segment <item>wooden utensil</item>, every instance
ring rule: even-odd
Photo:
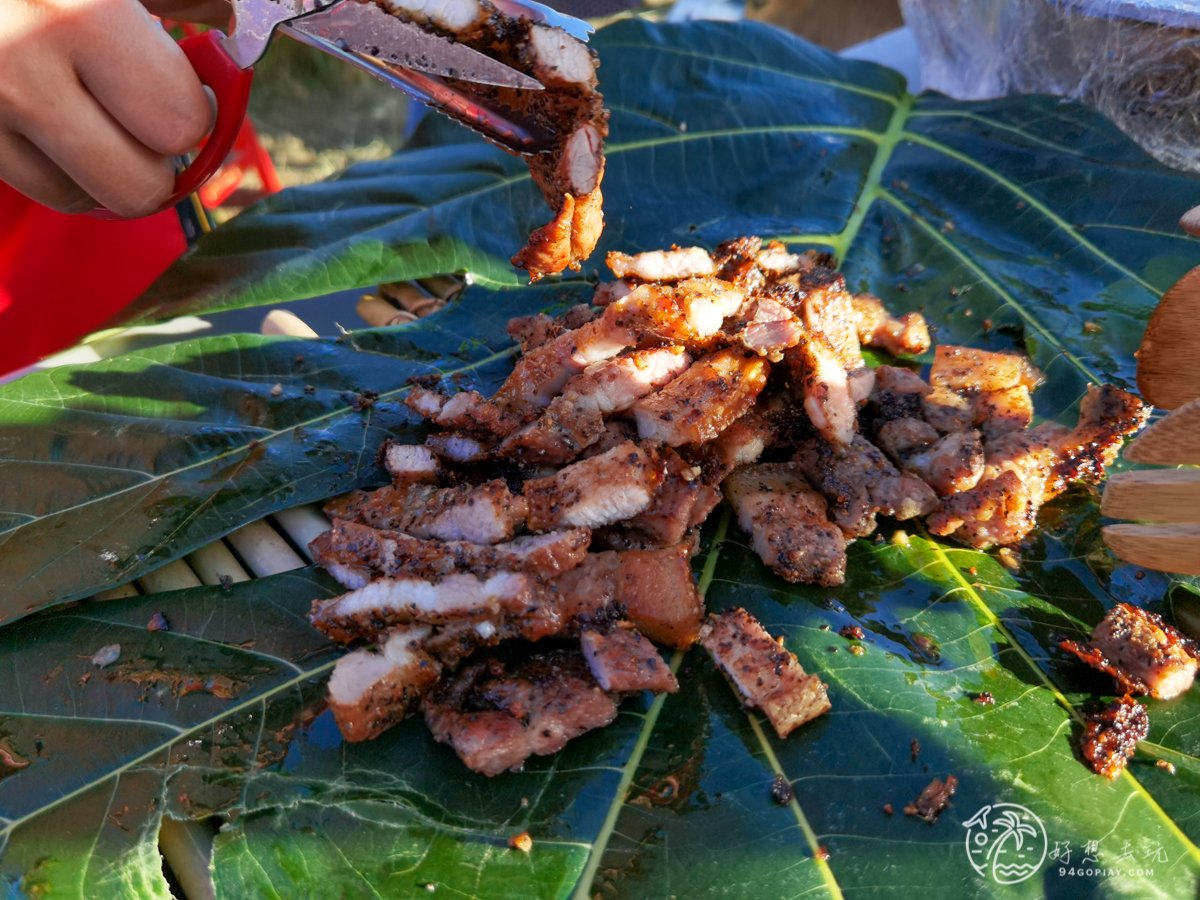
[[[1102,527],[1103,538],[1113,553],[1126,561],[1152,569],[1200,576],[1200,468],[1200,375],[1200,266],[1190,271],[1166,292],[1152,315],[1137,355],[1137,382],[1144,397],[1158,407],[1173,410],[1169,415],[1153,424],[1128,446],[1124,458],[1136,463],[1187,468],[1151,469],[1121,473],[1107,480],[1100,512],[1109,517],[1136,521]],[[1180,227],[1192,234],[1200,234],[1200,206],[1183,215]]]

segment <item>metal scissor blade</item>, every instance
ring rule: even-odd
[[[476,83],[530,90],[543,90],[541,82],[461,43],[456,43],[389,14],[373,3],[348,1],[286,23],[284,29],[317,39],[319,48],[327,50],[330,43],[345,52],[378,60],[388,66]]]
[[[586,43],[595,28],[586,21],[561,13],[535,0],[492,0],[493,5],[500,11],[518,18],[523,18],[563,30],[578,40]]]

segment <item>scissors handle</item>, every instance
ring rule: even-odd
[[[240,68],[221,44],[225,36],[219,31],[213,30],[182,39],[179,44],[202,83],[215,93],[217,106],[215,125],[195,159],[177,175],[171,195],[158,210],[170,208],[197,189],[220,168],[238,136],[246,115],[253,76],[253,68]],[[103,208],[99,208],[90,214],[102,219],[122,218]]]

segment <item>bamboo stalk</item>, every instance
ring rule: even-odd
[[[201,586],[202,582],[182,558],[148,573],[138,580],[138,585],[144,593],[150,594]]]
[[[226,544],[219,540],[197,550],[187,557],[189,563],[203,582],[210,585],[220,584],[223,576],[234,582],[249,581],[251,577],[242,566]]]
[[[303,567],[306,563],[277,532],[264,521],[257,521],[247,525],[229,535],[227,539],[241,558],[245,565],[256,578],[292,570]]]
[[[330,529],[330,522],[318,506],[306,505],[274,513],[274,518],[276,523],[288,536],[296,546],[300,547],[303,554],[310,562],[313,558],[308,550],[309,543],[319,535]]]

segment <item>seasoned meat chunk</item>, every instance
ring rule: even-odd
[[[1149,734],[1149,720],[1146,708],[1127,696],[1112,703],[1098,714],[1090,716],[1081,738],[1080,750],[1084,758],[1096,772],[1111,780],[1115,780],[1124,770],[1128,761],[1133,757],[1138,743]]]
[[[766,384],[769,366],[766,361],[737,350],[720,350],[701,359],[659,391],[636,402],[632,408],[642,440],[658,441],[673,447],[711,440],[748,410]]]
[[[907,313],[898,318],[893,317],[885,308],[879,298],[867,293],[860,293],[852,298],[856,330],[861,344],[869,346],[881,346],[889,353],[895,356],[911,355],[918,356],[927,352],[931,345],[929,330],[924,318],[917,312]]]
[[[825,499],[809,485],[794,463],[767,463],[737,467],[724,481],[723,488],[737,515],[739,525],[751,538],[753,548],[765,565],[788,581],[836,586],[844,582],[846,561],[846,539],[841,530],[829,520]]]
[[[668,250],[648,251],[633,255],[612,251],[606,255],[606,264],[618,279],[634,279],[640,281],[668,282],[715,275],[716,265],[707,251],[700,247],[674,247]]]
[[[1093,630],[1090,641],[1082,645],[1072,640],[1063,640],[1060,646],[1073,653],[1086,663],[1112,676],[1123,691],[1139,694],[1148,694],[1158,699],[1172,699],[1189,690],[1194,681],[1198,665],[1196,647],[1158,615],[1127,603],[1118,603]]]
[[[485,544],[511,540],[517,528],[525,521],[526,509],[524,498],[512,494],[503,480],[492,480],[479,485],[462,485],[451,488],[440,488],[424,484],[408,484],[381,488],[373,492],[355,492],[327,503],[324,511],[332,518],[343,518],[387,530],[402,531],[418,537],[445,540],[459,540]]]
[[[509,666],[494,658],[467,666],[426,696],[423,704],[426,723],[437,741],[449,744],[468,768],[488,776],[519,770],[529,756],[555,753],[571,739],[592,729],[609,724],[617,715],[616,703],[593,679],[579,651],[555,651],[532,656],[520,664]]]
[[[529,511],[528,528],[536,532],[572,527],[595,528],[625,519],[637,514],[648,507],[663,477],[663,464],[656,455],[631,442],[626,442],[603,454],[567,466],[554,475],[528,481],[523,485]]]
[[[802,395],[804,409],[816,430],[830,443],[840,445],[850,444],[857,430],[857,404],[848,375],[833,348],[821,334],[815,333],[785,353],[785,358],[793,384]]]
[[[345,740],[354,742],[372,739],[413,712],[420,699],[433,685],[441,674],[441,664],[421,648],[421,642],[429,636],[431,629],[426,626],[397,628],[385,634],[378,648],[361,648],[341,657],[335,665],[329,680],[329,707]]]
[[[420,445],[404,444],[390,439],[385,442],[381,452],[384,467],[391,476],[394,484],[401,485],[407,482],[437,483],[441,474],[441,467],[437,457],[429,447]]]
[[[603,690],[613,692],[630,692],[648,690],[658,693],[676,693],[679,688],[676,678],[653,645],[629,623],[622,623],[608,631],[585,630],[581,635],[581,648],[593,676]]]
[[[811,440],[801,444],[794,458],[807,479],[829,502],[832,519],[848,537],[863,536],[875,531],[877,513],[903,520],[930,513],[938,507],[938,499],[931,488],[917,477],[899,472],[879,449],[860,436],[856,436],[848,446],[837,448],[818,440]]]
[[[831,709],[826,685],[815,675],[807,674],[794,655],[769,635],[759,622],[740,607],[718,615],[710,614],[701,630],[700,642],[740,695],[745,706],[761,710],[781,739],[799,727]]]

